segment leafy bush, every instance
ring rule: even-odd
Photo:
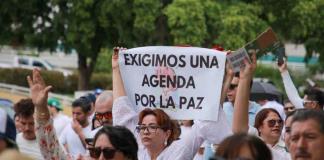
[[[53,87],[53,92],[58,93],[70,94],[77,90],[78,84],[78,74],[76,73],[66,77],[60,72],[54,71],[42,71],[42,75],[46,83],[46,84],[54,86]],[[3,83],[16,85],[26,87],[28,87],[28,83],[26,79],[27,76],[32,74],[32,71],[27,69],[17,68],[0,68],[0,82]],[[90,88],[98,88],[111,89],[112,87],[112,78],[111,74],[98,73],[94,73],[90,81]]]

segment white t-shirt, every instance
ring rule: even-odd
[[[59,138],[59,142],[63,145],[67,144],[68,152],[69,154],[75,158],[79,155],[86,155],[87,151],[85,147],[83,145],[79,137],[75,132],[72,127],[71,123],[69,123],[65,128]],[[88,126],[82,129],[82,131],[85,137],[89,137],[89,135],[91,131],[91,125],[89,124]]]
[[[27,155],[36,160],[43,160],[43,157],[40,151],[39,145],[36,139],[34,140],[28,140],[23,137],[23,133],[18,133],[16,137],[16,142],[19,148],[19,151],[22,153]]]
[[[57,135],[59,138],[61,134],[65,127],[70,123],[71,123],[72,119],[67,116],[61,113],[58,113],[57,116],[56,115],[53,119],[53,124]]]

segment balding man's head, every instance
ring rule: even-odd
[[[105,91],[101,93],[97,98],[95,104],[95,112],[100,113],[104,113],[110,111],[112,111],[113,98],[112,91]]]

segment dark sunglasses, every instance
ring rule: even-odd
[[[281,120],[268,120],[267,122],[269,127],[274,127],[276,124],[277,122],[279,126],[282,126],[283,125],[283,121]]]
[[[104,119],[102,118],[108,119],[112,119],[112,112],[108,111],[109,112],[101,113],[95,113],[95,119],[100,120]]]
[[[114,157],[117,150],[112,148],[106,147],[102,149],[100,148],[102,147],[90,147],[92,148],[88,148],[90,155],[90,157],[98,159],[100,156],[102,152],[104,157],[106,159],[112,159]]]
[[[233,90],[239,85],[235,84],[230,84],[229,89],[229,90]]]

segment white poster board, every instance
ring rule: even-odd
[[[164,110],[173,119],[183,120],[196,119],[217,121],[223,79],[225,66],[226,53],[211,49],[192,47],[149,46],[125,50],[120,52],[119,57],[119,61],[120,69],[126,92],[136,110],[139,111],[145,108],[149,108],[153,109],[158,108]]]

